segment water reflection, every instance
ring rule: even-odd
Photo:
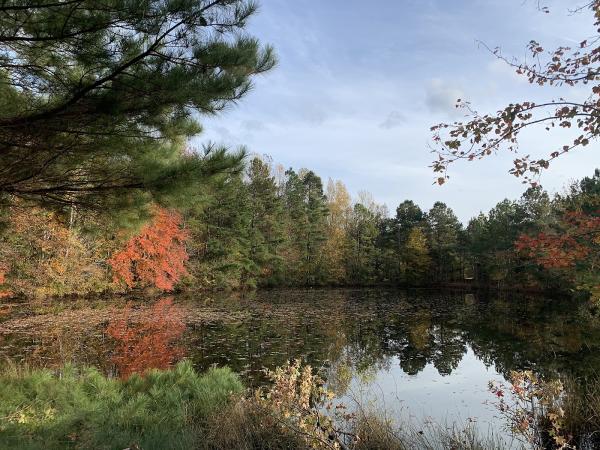
[[[174,360],[166,351],[181,348],[200,371],[212,365],[229,366],[241,373],[250,385],[265,383],[263,367],[274,368],[292,358],[302,357],[308,363],[323,370],[336,393],[348,395],[360,385],[379,385],[388,398],[401,398],[397,405],[425,405],[424,414],[431,414],[426,405],[447,413],[452,405],[467,405],[458,413],[466,419],[476,409],[478,415],[486,415],[481,406],[488,380],[508,375],[511,370],[531,369],[550,378],[566,374],[582,377],[598,373],[600,368],[600,326],[584,305],[556,301],[513,297],[498,298],[474,294],[369,290],[275,290],[240,296],[224,296],[219,298],[179,297],[174,300],[178,307],[166,315],[185,322],[185,332],[167,320],[159,321],[154,334],[170,336],[153,350],[145,342],[142,349],[128,349],[123,359],[128,360],[143,352],[151,360],[152,355]],[[70,361],[80,364],[93,364],[109,372],[115,361],[115,343],[105,331],[116,308],[123,310],[126,304],[64,306],[64,310],[33,316],[30,305],[14,306],[9,314],[0,318],[0,356],[31,365],[55,366]],[[140,298],[134,311],[152,311],[152,305]],[[182,332],[175,335],[171,332],[178,329]]]
[[[600,366],[597,348],[600,342],[597,322],[582,305],[527,299],[490,299],[474,295],[352,291],[280,292],[259,293],[255,298],[235,301],[228,305],[232,308],[247,308],[253,312],[246,320],[233,323],[211,323],[196,331],[192,343],[192,356],[199,367],[227,364],[245,373],[256,382],[261,382],[260,370],[263,366],[274,367],[291,357],[302,356],[314,366],[329,366],[342,359],[360,372],[386,364],[388,358],[395,357],[406,375],[418,375],[430,364],[442,376],[451,376],[470,348],[485,367],[494,367],[499,373],[507,375],[511,370],[531,369],[549,376],[569,373],[578,376],[594,374]]]
[[[461,361],[455,368],[451,377],[441,374],[433,364],[427,364],[418,375],[410,375],[401,368],[401,361],[395,356],[388,358],[387,363],[374,370],[369,370],[365,373],[355,372],[348,376],[345,368],[340,372],[338,366],[330,375],[330,386],[341,396],[343,401],[350,405],[354,404],[384,412],[387,417],[392,418],[403,424],[409,423],[416,427],[423,427],[429,422],[437,425],[468,424],[476,424],[480,430],[491,430],[497,435],[502,435],[504,430],[504,422],[499,418],[488,389],[488,382],[493,380],[500,382],[505,379],[491,367],[486,367],[475,355],[469,347]],[[340,381],[344,388],[339,392]],[[511,439],[506,434],[504,438]]]
[[[150,369],[166,369],[186,354],[183,348],[178,342],[186,328],[182,311],[177,305],[173,305],[173,299],[169,297],[159,300],[150,307],[144,309],[135,322],[131,320],[132,307],[128,304],[123,310],[116,311],[105,332],[116,341],[110,359],[114,363],[117,375],[122,378],[127,378],[135,373],[143,374]]]

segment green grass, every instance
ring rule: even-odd
[[[243,387],[238,377],[228,369],[212,369],[200,375],[195,372],[189,362],[182,362],[169,371],[150,371],[144,377],[134,376],[125,381],[105,377],[94,368],[78,369],[67,366],[57,374],[48,370],[14,371],[0,375],[0,446],[3,450],[42,449],[124,449],[128,447],[146,450],[187,449],[199,446],[203,439],[203,427],[210,417],[226,406],[232,394],[241,394]]]
[[[58,371],[9,368],[0,374],[0,450],[59,450],[67,449],[122,450],[126,448],[144,450],[194,449],[199,450],[259,450],[311,449],[304,438],[305,434],[284,425],[286,421],[274,416],[273,410],[254,396],[243,396],[244,389],[239,377],[228,369],[211,369],[203,374],[196,373],[190,363],[184,361],[168,371],[148,371],[144,377],[135,375],[126,380],[106,377],[96,369],[67,366]],[[353,450],[433,450],[453,448],[459,450],[494,450],[506,447],[493,436],[478,436],[473,428],[459,429],[432,425],[416,428],[406,423],[395,423],[382,412],[359,409],[356,418],[347,430],[361,439],[346,441],[346,448]],[[578,448],[587,442],[594,449],[596,430],[600,429],[600,378],[584,384],[568,383],[563,401],[566,414],[563,425],[565,434],[571,437]]]

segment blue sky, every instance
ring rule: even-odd
[[[260,12],[250,22],[248,32],[276,48],[280,64],[272,71],[256,79],[254,90],[238,104],[215,117],[203,120],[204,130],[197,142],[211,141],[233,147],[244,145],[253,153],[270,155],[274,161],[288,167],[312,169],[324,179],[341,179],[355,198],[360,190],[370,191],[377,201],[386,204],[392,212],[403,199],[412,199],[428,210],[437,199],[446,202],[464,222],[481,210],[486,211],[505,197],[518,198],[525,186],[508,173],[514,154],[501,154],[482,161],[451,166],[449,183],[441,187],[432,185],[434,175],[428,166],[433,157],[428,148],[431,135],[429,129],[435,123],[461,119],[453,105],[456,98],[468,99],[480,112],[492,112],[513,101],[551,99],[561,95],[560,90],[533,87],[478,45],[481,40],[491,47],[500,46],[507,55],[525,57],[527,43],[534,38],[547,48],[574,44],[593,34],[592,22],[589,14],[568,15],[568,8],[574,6],[573,1],[546,0],[553,13],[544,14],[536,10],[537,0],[262,0]],[[571,180],[590,174],[599,163],[595,144],[566,156],[543,175],[541,182],[551,193],[560,190]],[[524,135],[520,152],[542,157],[561,145],[560,137],[541,130]],[[577,89],[570,96],[584,96],[584,91]]]

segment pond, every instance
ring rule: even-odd
[[[481,429],[503,435],[503,420],[498,415],[488,384],[491,380],[504,381],[511,371],[529,369],[548,378],[563,376],[582,377],[592,376],[600,370],[600,328],[588,309],[576,303],[559,300],[449,292],[363,289],[359,290],[265,290],[243,295],[189,295],[173,297],[173,307],[185,325],[177,339],[177,357],[188,357],[200,371],[213,365],[230,367],[241,374],[249,385],[256,386],[267,382],[263,370],[281,365],[291,358],[299,358],[321,370],[330,388],[349,403],[359,401],[418,424],[431,422],[443,425],[470,423]],[[161,312],[151,307],[154,300],[120,298],[112,300],[15,303],[0,308],[0,360],[32,366],[57,367],[67,362],[97,366],[108,373],[115,371],[115,343],[105,332],[113,319],[128,310],[130,321],[159,316]],[[142,344],[146,346],[161,345],[156,339]]]

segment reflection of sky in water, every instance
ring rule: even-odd
[[[465,426],[471,418],[482,433],[504,431],[504,421],[491,403],[497,400],[486,388],[490,380],[503,380],[499,373],[528,369],[550,380],[556,376],[593,377],[600,371],[600,330],[597,319],[580,308],[580,304],[544,299],[491,297],[487,295],[428,291],[367,290],[265,290],[240,298],[226,294],[209,302],[195,297],[178,297],[176,303],[182,307],[187,328],[180,344],[197,369],[202,372],[213,365],[228,366],[241,375],[249,387],[268,384],[263,368],[275,369],[293,358],[301,358],[313,367],[329,369],[326,378],[331,389],[342,396],[352,390],[354,395],[373,400],[375,409],[382,409],[417,426],[426,418],[439,425]],[[0,365],[8,360],[34,366],[57,367],[67,362],[95,366],[111,374],[112,341],[104,336],[108,315],[126,304],[121,300],[96,309],[65,303],[63,312],[39,315],[25,303],[0,321]],[[152,302],[138,299],[137,310],[151,310]],[[366,379],[369,383],[359,384],[358,378]]]
[[[449,375],[441,375],[431,363],[416,375],[408,375],[401,369],[399,357],[391,357],[388,362],[373,373],[365,374],[355,374],[342,401],[349,405],[356,401],[368,409],[383,412],[390,418],[402,423],[410,423],[417,427],[425,423],[451,427],[454,423],[460,430],[470,424],[483,434],[490,432],[510,443],[511,437],[494,404],[495,398],[488,390],[488,381],[505,382],[504,377],[491,367],[487,367],[475,355],[470,346],[456,369]]]

